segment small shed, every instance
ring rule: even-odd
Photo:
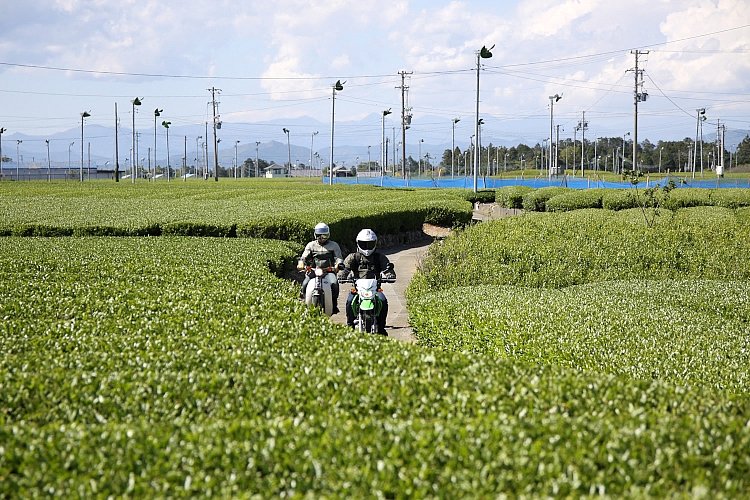
[[[286,166],[273,163],[264,169],[265,177],[268,178],[273,178],[288,177],[288,170]]]

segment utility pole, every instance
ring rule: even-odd
[[[646,102],[648,95],[646,92],[642,91],[644,70],[639,68],[639,55],[646,55],[650,52],[648,51],[635,50],[630,52],[635,55],[635,68],[627,71],[634,71],[634,119],[633,142],[633,169],[637,171],[637,156],[638,134],[638,103],[642,101]]]
[[[221,93],[221,89],[217,89],[213,87],[207,90],[211,92],[212,98],[213,124],[213,132],[215,161],[214,170],[214,180],[218,183],[218,153],[217,128],[221,128],[221,122],[217,120],[217,102],[215,96],[217,92]]]
[[[405,79],[406,75],[410,75],[414,72],[407,72],[403,70],[397,73],[401,75],[401,83],[400,87],[401,92],[402,108],[402,169],[404,179],[406,182],[406,130],[410,127],[412,115],[407,113],[411,108],[406,108],[406,92],[409,87],[405,85]]]

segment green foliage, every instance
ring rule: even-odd
[[[496,190],[496,197],[495,199],[496,203],[502,207],[510,209],[523,209],[523,196],[534,190],[534,188],[527,186],[506,186]]]
[[[24,497],[301,496],[449,497],[542,496],[744,496],[750,486],[748,463],[748,400],[727,398],[705,388],[670,385],[663,377],[641,379],[556,365],[442,351],[355,334],[297,302],[297,288],[267,273],[264,261],[282,262],[295,256],[300,246],[241,238],[5,238],[0,241],[0,445],[0,496]]]
[[[689,276],[698,279],[750,279],[750,226],[730,210],[716,207],[697,207],[673,212],[664,210],[652,228],[645,227],[640,208],[617,212],[591,209],[555,214],[530,214],[493,221],[474,226],[433,248],[420,276],[426,290],[485,284],[511,285],[541,288],[558,288],[598,281],[643,279],[677,279]]]
[[[602,208],[616,211],[637,208],[640,206],[638,197],[643,198],[643,193],[636,193],[635,191],[624,189],[612,189],[605,192],[602,199]]]
[[[587,208],[602,208],[602,199],[608,189],[588,189],[586,190],[575,190],[556,195],[547,200],[546,205],[546,211],[553,212],[558,212],[582,209]]]
[[[312,238],[311,229],[319,221],[346,227],[346,231],[333,237],[352,243],[356,234],[363,227],[371,227],[385,234],[408,231],[419,231],[425,222],[451,227],[466,225],[471,219],[471,205],[465,201],[467,190],[417,190],[383,189],[372,186],[334,186],[288,181],[283,182],[266,179],[244,179],[238,182],[227,179],[220,183],[176,182],[171,184],[89,183],[84,184],[46,183],[0,184],[0,235],[33,236],[149,236],[164,235],[277,238],[302,243]],[[348,228],[356,223],[358,228]]]
[[[704,386],[719,393],[747,395],[750,390],[746,382],[750,379],[750,352],[746,347],[746,330],[750,315],[750,282],[687,280],[591,282],[560,289],[538,289],[523,287],[488,285],[477,287],[458,287],[424,295],[410,304],[412,325],[419,332],[424,332],[426,344],[444,349],[490,354],[496,357],[535,363],[551,363],[576,369],[640,379],[662,379],[681,386]],[[457,324],[454,314],[461,311],[463,321]]]
[[[546,211],[546,202],[553,197],[557,195],[571,191],[571,188],[561,187],[544,187],[532,191],[524,195],[522,199],[522,208],[527,211],[540,212]]]

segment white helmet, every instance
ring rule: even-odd
[[[374,231],[370,229],[362,229],[357,235],[356,239],[357,247],[359,252],[366,256],[370,256],[374,251],[376,247],[377,241],[377,237]]]
[[[328,225],[321,222],[316,225],[314,229],[314,234],[319,244],[323,245],[330,237],[330,230]]]

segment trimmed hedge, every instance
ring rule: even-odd
[[[571,188],[554,186],[555,187],[548,187],[540,188],[530,192],[523,196],[522,207],[525,211],[542,212],[546,211],[546,202],[553,197],[571,191]]]
[[[600,187],[599,189],[575,190],[557,195],[550,198],[546,203],[546,211],[553,212],[560,212],[567,211],[590,208],[602,208],[602,200],[607,190]]]
[[[506,186],[496,190],[496,194],[495,201],[502,207],[510,209],[523,209],[523,197],[535,189],[528,186]]]

